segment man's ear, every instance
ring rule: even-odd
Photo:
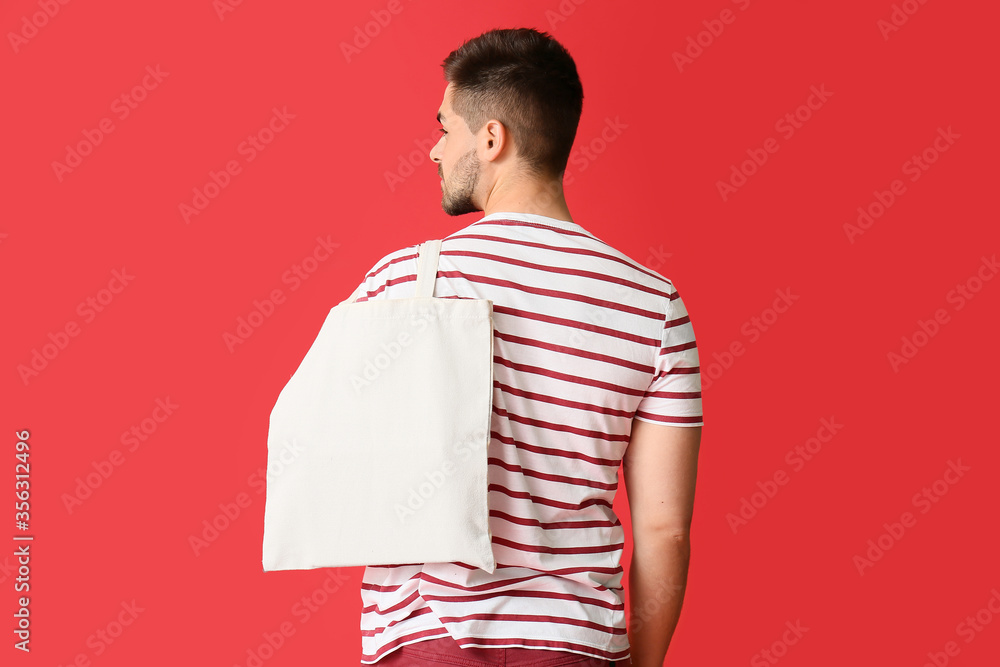
[[[493,119],[489,119],[484,125],[484,131],[481,141],[483,153],[482,159],[492,162],[499,158],[504,151],[509,149],[509,136],[506,129],[500,121]]]

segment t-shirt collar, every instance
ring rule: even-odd
[[[526,222],[531,222],[564,228],[578,230],[582,228],[577,223],[570,221],[562,220],[536,214],[517,212],[495,212],[482,218],[476,222],[472,223],[473,225],[494,220],[501,220],[505,219]]]

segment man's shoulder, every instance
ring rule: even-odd
[[[581,223],[533,217],[520,217],[500,215],[493,219],[480,221],[443,239],[442,250],[460,247],[474,248],[480,251],[552,266],[561,269],[578,270],[587,274],[600,274],[611,280],[626,284],[632,284],[661,295],[669,295],[675,291],[671,280],[655,269],[664,267],[662,245],[655,252],[650,245],[645,262],[638,261],[612,244],[602,239]]]
[[[379,279],[386,275],[395,275],[398,271],[399,265],[416,258],[419,248],[419,242],[414,244],[402,247],[392,251],[384,255],[373,264],[371,269],[365,276],[366,280],[373,279]]]

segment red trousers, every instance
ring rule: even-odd
[[[576,653],[543,649],[461,647],[451,636],[432,639],[402,646],[375,663],[375,667],[415,667],[453,665],[468,667],[629,667],[631,663],[629,659],[614,661],[586,656]]]

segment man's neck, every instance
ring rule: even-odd
[[[483,216],[501,212],[507,212],[532,214],[573,222],[563,192],[561,179],[553,180],[522,180],[516,182],[516,187],[503,188],[497,186],[489,194]]]

